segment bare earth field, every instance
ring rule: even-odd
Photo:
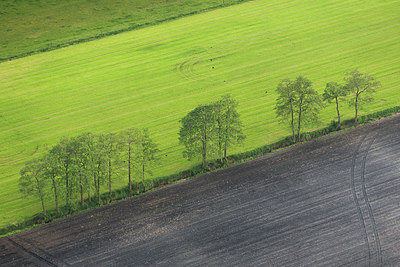
[[[2,266],[27,264],[38,265],[90,265],[94,266],[127,265],[228,265],[253,265],[298,266],[303,265],[400,266],[400,116],[397,115],[365,126],[289,148],[243,164],[199,177],[132,199],[91,211],[0,239],[0,257]]]

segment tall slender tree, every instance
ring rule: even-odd
[[[112,187],[113,175],[115,174],[118,169],[119,165],[119,148],[118,144],[119,140],[117,135],[113,133],[110,133],[105,135],[105,151],[107,159],[108,169],[108,184],[110,197],[112,194]]]
[[[321,107],[323,106],[321,98],[317,92],[312,88],[312,84],[310,80],[302,76],[298,76],[294,83],[294,89],[297,97],[296,102],[295,111],[298,115],[297,124],[298,124],[297,128],[297,138],[300,139],[301,133],[301,129],[302,123],[310,123],[318,121],[318,114]]]
[[[105,134],[101,134],[96,136],[95,142],[94,159],[95,167],[94,178],[94,182],[96,190],[96,193],[98,204],[101,204],[101,194],[100,196],[101,189],[101,185],[103,184],[108,172],[107,167],[107,155],[106,150],[107,142]]]
[[[373,77],[366,73],[360,73],[357,69],[347,73],[345,78],[346,86],[345,84],[346,89],[352,93],[350,100],[350,105],[353,105],[355,110],[355,123],[358,124],[358,111],[364,104],[372,102],[374,100],[373,95],[377,89],[381,87],[381,83]]]
[[[56,212],[59,213],[59,201],[60,187],[61,179],[60,181],[62,171],[60,163],[57,161],[57,157],[50,152],[52,151],[48,151],[40,160],[42,164],[43,170],[43,174],[47,179],[51,180],[51,184],[52,190],[54,194],[54,198],[56,206]]]
[[[145,184],[145,174],[148,173],[152,175],[151,167],[152,167],[157,158],[156,159],[156,154],[159,150],[157,149],[157,145],[153,142],[149,135],[148,129],[143,129],[142,132],[140,140],[139,148],[137,157],[139,165],[140,165],[142,177],[142,184],[144,189],[146,189]]]
[[[201,155],[203,169],[207,164],[207,156],[211,154],[215,146],[214,138],[216,134],[215,123],[215,114],[214,110],[213,105],[201,105],[196,108],[190,112],[183,118],[180,120],[181,124],[179,135],[179,142],[186,147],[182,155],[190,160],[199,155]]]
[[[285,121],[290,117],[290,124],[292,132],[292,140],[294,142],[301,137],[301,131],[303,123],[311,123],[317,121],[318,117],[318,112],[323,105],[322,104],[321,98],[316,91],[312,88],[312,84],[310,80],[299,75],[294,81],[287,79],[282,80],[278,85],[277,90],[278,96],[275,109],[278,117]],[[297,124],[297,134],[295,134],[295,124]]]
[[[92,153],[91,148],[93,149],[93,134],[86,132],[88,133],[83,133],[73,139],[76,143],[75,156],[75,162],[77,166],[77,171],[79,190],[80,194],[81,206],[85,205],[84,198],[84,194],[87,193],[88,195],[89,201],[91,201],[90,189],[91,187],[91,178],[90,180],[91,173]]]
[[[51,154],[56,156],[57,160],[61,165],[63,169],[63,175],[62,177],[65,183],[65,189],[66,205],[69,206],[71,197],[73,190],[73,182],[72,178],[74,177],[73,173],[74,169],[74,157],[75,153],[74,149],[75,149],[74,145],[69,138],[63,137],[60,142],[51,149]]]
[[[26,197],[29,195],[35,195],[41,200],[43,215],[46,216],[45,199],[46,192],[47,180],[43,174],[43,164],[38,159],[34,159],[27,162],[20,172],[19,185],[20,192]]]
[[[137,148],[140,138],[141,133],[138,129],[134,128],[130,128],[120,133],[120,144],[125,152],[125,156],[128,169],[128,181],[129,189],[132,190],[132,175],[133,163],[134,163],[133,159],[133,155],[135,151]]]
[[[296,96],[296,92],[294,89],[294,82],[289,79],[282,79],[278,85],[276,91],[278,93],[278,97],[276,103],[275,109],[277,114],[277,117],[286,122],[290,118],[290,123],[293,143],[296,141],[295,130],[295,114]]]
[[[341,124],[341,118],[339,108],[339,100],[347,95],[348,95],[349,91],[342,85],[336,82],[329,82],[327,84],[323,94],[323,100],[328,102],[329,103],[330,103],[335,100],[337,113],[339,128]]]
[[[238,113],[236,109],[239,104],[229,95],[224,95],[222,99],[218,101],[214,104],[216,117],[216,132],[218,140],[219,157],[221,161],[227,162],[227,150],[232,144],[237,143],[241,143],[245,138],[242,129],[242,124]]]
[[[82,148],[82,152],[84,156],[81,160],[82,160],[81,165],[83,167],[83,173],[86,174],[82,176],[82,184],[84,188],[87,192],[88,200],[90,203],[92,201],[92,197],[91,190],[94,188],[96,179],[96,156],[96,140],[97,136],[93,134],[88,132],[82,134],[78,137],[80,140]]]

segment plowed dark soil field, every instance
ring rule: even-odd
[[[395,116],[344,132],[292,147],[246,163],[199,177],[132,199],[104,207],[4,238],[0,239],[1,266],[30,264],[40,266],[89,265],[93,266],[126,265],[191,265],[200,266],[231,265],[263,265],[286,266],[317,265],[379,266],[383,265],[400,266],[400,116]]]

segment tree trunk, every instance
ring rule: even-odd
[[[45,207],[44,200],[43,196],[41,194],[41,200],[43,212],[44,217],[46,217],[46,211]]]
[[[91,202],[91,196],[90,189],[88,189],[88,201]]]
[[[95,188],[94,197],[96,197],[97,189],[97,181],[96,174],[94,171],[93,177]],[[95,199],[94,200],[95,202]]]
[[[227,143],[225,140],[224,147],[224,161],[227,162]]]
[[[222,132],[221,128],[222,128],[220,120],[218,120],[218,137],[219,153],[219,159],[221,163],[223,162],[222,151],[223,151],[222,148]]]
[[[129,142],[128,155],[128,171],[129,175],[128,173],[129,181],[129,188],[130,192],[132,190],[131,177],[131,145]]]
[[[202,161],[202,167],[205,168],[206,164],[207,147],[207,135],[205,132],[203,143],[202,142],[203,146]]]
[[[54,191],[55,198],[56,208],[56,212],[59,213],[58,197],[57,193],[57,189],[55,181],[55,175],[52,175],[52,180]]]
[[[340,116],[339,108],[338,97],[334,98],[336,99],[336,106],[338,118],[338,124],[340,127],[341,123]]]
[[[111,197],[112,195],[112,191],[111,176],[111,159],[109,159],[109,193]]]
[[[39,181],[37,177],[35,177],[37,185],[37,189],[40,197],[41,199],[43,214],[45,218],[46,216],[46,211],[44,203],[44,199],[41,189]]]
[[[356,96],[355,107],[355,124],[359,123],[358,122],[358,99],[359,95],[357,92]]]
[[[98,197],[98,203],[101,204],[100,189],[100,179],[98,175],[98,179],[97,177],[98,181],[97,195]]]
[[[302,100],[300,103],[299,110],[298,125],[297,139],[300,141],[301,125],[302,108]]]
[[[85,206],[84,205],[83,190],[82,179],[81,171],[79,175],[80,183],[80,190],[81,202],[81,206]]]
[[[100,173],[99,168],[100,170],[100,163],[98,166],[97,181],[97,193],[98,203],[101,204],[100,189]]]
[[[202,167],[205,168],[206,164],[206,146],[205,142],[203,142],[203,146],[202,161]]]
[[[294,125],[294,113],[293,108],[291,103],[291,122],[292,134],[292,138],[293,142],[296,142],[295,132]]]
[[[222,163],[223,162],[222,153],[222,141],[220,137],[219,139],[219,152],[220,162]]]
[[[68,207],[69,203],[69,182],[68,173],[69,175],[68,170],[68,165],[64,165],[65,167],[66,187],[66,204]]]
[[[142,182],[144,190],[144,192],[146,188],[145,187],[145,180],[144,182],[145,176],[145,166],[146,165],[142,164]]]

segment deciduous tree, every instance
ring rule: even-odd
[[[299,75],[294,81],[287,79],[282,80],[278,85],[277,90],[278,96],[275,109],[278,117],[285,121],[289,119],[292,133],[293,142],[296,142],[295,126],[297,123],[297,139],[300,139],[302,124],[314,122],[318,119],[318,112],[322,105],[321,99],[317,92],[312,88],[312,84],[310,80]]]
[[[323,94],[323,100],[328,102],[329,103],[330,103],[335,100],[338,119],[338,124],[340,127],[341,122],[341,118],[339,108],[339,102],[340,98],[345,97],[350,92],[343,86],[336,82],[329,82],[327,84]]]
[[[107,154],[106,150],[107,144],[106,136],[103,134],[99,134],[101,135],[96,135],[95,140],[94,151],[93,155],[94,169],[94,182],[98,204],[101,204],[101,199],[100,194],[101,190],[101,186],[104,182],[105,179],[107,175],[108,170],[107,166],[108,162]]]
[[[51,149],[51,154],[55,156],[57,160],[61,165],[63,169],[63,173],[62,178],[65,183],[65,187],[66,205],[69,206],[71,197],[73,190],[74,185],[73,184],[74,181],[72,180],[74,167],[73,169],[75,150],[74,144],[69,138],[65,137],[60,140],[60,142]]]
[[[81,134],[75,138],[74,137],[74,142],[76,142],[75,157],[75,162],[77,166],[77,171],[79,190],[80,192],[81,206],[85,205],[84,200],[84,195],[86,191],[88,195],[89,203],[91,200],[91,196],[90,192],[92,185],[90,178],[91,174],[93,159],[92,161],[93,149],[94,149],[93,142],[94,137],[92,133],[87,132]]]
[[[119,142],[118,137],[115,133],[110,133],[105,135],[105,151],[107,159],[108,169],[108,180],[109,194],[112,195],[112,188],[113,176],[117,171],[119,166],[118,164],[120,163],[119,158],[119,148],[118,144]]]
[[[373,77],[366,73],[361,73],[357,69],[347,73],[345,78],[346,86],[345,84],[346,89],[350,91],[352,94],[350,102],[351,105],[354,105],[355,111],[355,123],[358,123],[358,112],[359,108],[361,108],[363,104],[369,103],[373,101],[373,95],[380,86],[381,88],[381,83]]]
[[[57,157],[50,152],[52,151],[48,151],[41,159],[40,161],[42,165],[43,169],[43,174],[47,179],[51,180],[51,185],[54,196],[56,207],[57,214],[59,211],[59,198],[60,190],[59,186],[61,182],[61,177],[62,171],[60,163],[57,161]]]
[[[276,105],[275,108],[278,118],[285,122],[290,118],[290,123],[292,134],[292,139],[294,143],[296,141],[295,132],[295,109],[296,93],[294,89],[293,81],[289,79],[283,79],[278,85],[276,91],[278,93],[278,97],[276,101]]]
[[[34,159],[27,162],[20,172],[19,185],[20,192],[25,196],[31,195],[35,195],[41,200],[43,215],[46,216],[46,211],[44,199],[46,194],[45,192],[47,184],[47,180],[43,174],[43,164],[38,159]]]
[[[132,184],[131,179],[132,181],[133,155],[134,151],[137,150],[137,146],[140,139],[140,134],[141,134],[139,130],[135,128],[130,128],[120,133],[120,144],[122,148],[123,151],[125,151],[126,158],[126,162],[128,167],[128,181],[129,189],[132,190]]]
[[[218,141],[219,157],[221,161],[227,161],[227,150],[232,144],[244,142],[245,136],[242,131],[242,124],[238,113],[236,109],[239,104],[229,95],[224,95],[221,100],[217,101],[214,105],[214,109],[216,116],[216,132]]]
[[[312,123],[318,121],[318,113],[322,105],[321,97],[319,95],[312,87],[312,84],[310,80],[301,76],[298,76],[294,83],[294,87],[296,98],[295,112],[298,116],[297,121],[298,125],[297,134],[297,138],[300,139],[301,133],[301,127],[302,123]]]
[[[179,135],[179,142],[186,147],[182,155],[190,160],[196,157],[201,156],[202,160],[202,166],[205,167],[207,163],[207,156],[210,155],[215,145],[213,141],[215,137],[215,114],[214,110],[213,105],[201,105],[196,108],[188,113],[185,117],[180,120],[181,125]]]
[[[152,175],[152,171],[151,168],[156,160],[156,154],[159,150],[157,149],[157,145],[153,142],[149,135],[148,129],[143,129],[141,135],[139,144],[139,148],[137,158],[138,163],[139,163],[142,175],[142,183],[145,190],[145,174],[147,173],[151,175]]]

